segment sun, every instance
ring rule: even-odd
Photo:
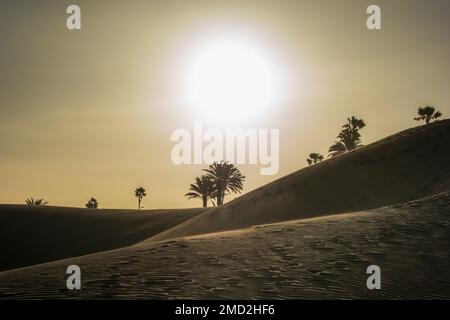
[[[213,38],[200,45],[190,54],[183,71],[182,82],[182,92],[183,102],[199,117],[206,120],[212,120],[224,122],[240,122],[260,118],[267,115],[268,111],[282,98],[282,87],[281,74],[269,53],[269,50],[236,36],[227,37]]]

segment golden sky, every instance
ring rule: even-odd
[[[143,203],[145,208],[192,207],[202,205],[199,200],[187,200],[184,196],[189,185],[205,166],[197,165],[175,166],[171,160],[171,132],[178,128],[191,129],[195,120],[202,120],[206,125],[215,126],[182,104],[178,96],[178,84],[186,57],[197,49],[197,45],[220,34],[242,37],[258,44],[271,55],[272,61],[283,69],[286,98],[257,118],[247,119],[240,123],[222,123],[220,128],[280,128],[280,170],[276,176],[259,176],[259,166],[239,166],[246,177],[245,192],[303,167],[310,152],[326,153],[347,116],[354,115],[364,119],[368,126],[361,131],[365,144],[418,124],[413,119],[417,108],[429,104],[437,107],[447,118],[450,113],[450,41],[449,1],[426,0],[366,1],[358,0],[330,1],[229,1],[12,1],[0,3],[0,32],[2,43],[0,56],[0,203],[24,203],[25,197],[43,197],[52,205],[83,206],[91,196],[96,197],[103,208],[135,208],[137,203],[132,190],[141,185],[147,188],[148,194]],[[382,30],[370,31],[366,28],[366,7],[373,3],[379,4],[382,14]],[[82,30],[69,31],[66,27],[66,6],[78,3],[82,13]]]

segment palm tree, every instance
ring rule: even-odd
[[[318,153],[310,153],[309,158],[306,160],[309,165],[315,164],[322,161],[324,159],[323,155],[322,155]]]
[[[91,199],[85,204],[86,208],[94,209],[98,208],[98,202],[95,198],[91,197]]]
[[[431,120],[436,120],[443,115],[442,114],[442,113],[438,111],[437,112],[433,106],[428,106],[424,107],[420,107],[417,112],[419,116],[413,119],[417,121],[425,120],[426,124],[429,124]]]
[[[48,202],[41,198],[42,199],[34,199],[31,197],[32,198],[27,198],[25,201],[28,206],[44,206],[48,204]]]
[[[216,202],[218,206],[223,204],[225,195],[232,193],[240,193],[243,188],[243,184],[245,177],[241,173],[234,165],[227,162],[215,162],[210,165],[208,169],[204,169],[204,170],[214,183],[215,187],[215,192]]]
[[[338,139],[329,149],[329,157],[334,157],[341,154],[355,149],[361,145],[361,136],[359,130],[365,127],[366,125],[364,121],[353,116],[351,118],[347,118],[347,123],[341,127],[343,128],[337,137]]]
[[[142,209],[141,208],[141,202],[144,196],[145,198],[146,194],[146,190],[142,187],[140,187],[135,190],[135,195],[138,199],[138,210]]]
[[[346,146],[341,142],[337,141],[331,146],[330,146],[328,151],[329,153],[328,157],[334,157],[344,153],[348,150],[347,149]]]
[[[215,191],[215,186],[214,182],[211,177],[207,175],[203,175],[203,176],[195,178],[195,184],[190,184],[190,192],[184,195],[189,199],[193,199],[198,198],[202,199],[203,207],[207,207],[208,199],[215,197],[216,192]]]

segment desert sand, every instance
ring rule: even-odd
[[[0,273],[0,298],[110,298],[157,299],[180,298],[275,298],[279,299],[292,298],[450,298],[450,133],[450,120],[443,120],[430,125],[409,129],[343,155],[303,169],[244,195],[218,208],[169,210],[140,213],[132,210],[104,212],[64,208],[26,208],[22,206],[0,206],[1,247],[2,255],[0,262],[4,271]],[[76,264],[82,268],[82,290],[69,291],[66,287],[66,266]],[[382,274],[382,290],[368,290],[366,286],[366,268],[373,264],[380,266]]]
[[[204,211],[204,209],[160,210],[125,210],[70,208],[45,206],[46,207],[28,207],[21,205],[0,205],[0,271],[16,268],[77,256],[124,247],[141,241],[177,224],[195,216]]]
[[[409,201],[436,194],[450,189],[450,120],[445,120],[426,126],[422,126],[406,130],[356,150],[303,169],[250,192],[212,211],[204,213],[177,226],[150,238],[149,241],[160,240],[189,235],[239,229],[256,225],[341,213],[367,210]]]
[[[149,299],[185,298],[190,299],[274,299],[375,298],[450,298],[450,217],[448,209],[450,205],[450,192],[433,197],[399,206],[370,211],[255,227],[250,229],[206,236],[183,238],[156,243],[143,243],[123,249],[40,265],[19,270],[0,273],[0,298]],[[69,264],[78,264],[82,269],[82,290],[68,291],[65,286],[65,270]],[[368,290],[366,286],[366,268],[373,263],[381,267],[382,290]]]

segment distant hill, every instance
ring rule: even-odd
[[[155,210],[119,210],[72,208],[45,206],[39,207],[28,207],[24,205],[0,205],[0,271],[77,256],[125,247],[145,239],[201,213],[205,209]]]
[[[408,129],[371,144],[312,166],[304,168],[246,194],[218,208],[213,209],[191,219],[148,240],[153,241],[192,235],[239,229],[258,225],[339,213],[367,210],[409,201],[436,194],[450,189],[450,120],[443,120],[431,124]]]

